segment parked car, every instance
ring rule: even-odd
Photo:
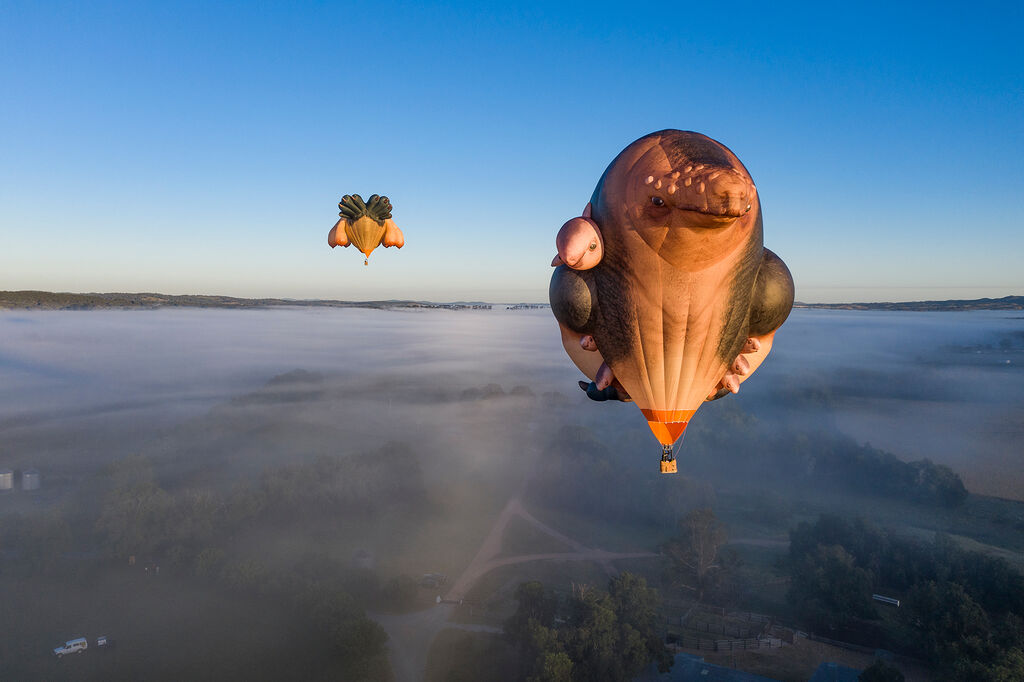
[[[114,640],[110,638],[105,635],[101,635],[96,638],[96,647],[103,649],[111,649],[114,645]]]
[[[88,641],[83,637],[73,639],[69,640],[62,645],[53,649],[53,653],[59,658],[61,658],[65,655],[75,653],[80,653],[88,649]]]

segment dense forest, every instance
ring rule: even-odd
[[[519,584],[515,594],[518,604],[516,612],[505,625],[506,634],[521,653],[522,678],[534,682],[626,682],[633,679],[653,661],[663,672],[671,668],[671,657],[664,644],[660,612],[660,598],[656,591],[648,587],[644,579],[624,571],[610,580],[606,591],[586,585],[574,585],[570,593],[556,594],[537,581]]]

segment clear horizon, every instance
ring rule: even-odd
[[[548,305],[547,295],[542,299],[489,299],[463,295],[445,299],[417,297],[361,298],[307,297],[281,296],[272,294],[247,296],[214,292],[204,292],[128,291],[52,291],[37,289],[6,290],[9,291],[41,291],[45,293],[81,295],[95,295],[118,294],[132,295],[155,294],[171,296],[207,296],[256,300],[261,299],[276,299],[300,301],[335,301],[353,303],[390,301],[405,302],[425,302],[443,304],[466,302],[478,302],[501,305],[522,303]],[[958,300],[998,299],[1022,295],[1017,293],[976,295],[968,297],[935,297],[935,288],[916,287],[910,289],[921,294],[915,297],[881,299],[861,298],[847,298],[831,300],[806,300],[796,297],[795,304],[836,304],[881,303],[901,303]]]

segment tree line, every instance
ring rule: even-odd
[[[838,491],[911,502],[925,506],[956,507],[965,502],[969,494],[960,477],[950,468],[925,458],[907,463],[888,452],[857,441],[836,431],[775,429],[744,412],[735,405],[724,405],[709,419],[696,419],[689,427],[691,438],[686,470],[695,474],[717,479],[727,476],[731,482],[739,479],[762,486],[770,484],[796,489],[810,486],[821,491]]]
[[[656,591],[648,587],[644,579],[625,571],[610,580],[606,591],[584,585],[574,585],[570,594],[558,595],[537,581],[523,583],[516,589],[517,610],[505,625],[505,633],[519,651],[523,667],[520,678],[532,682],[625,682],[633,679],[652,662],[664,673],[672,666],[672,656],[665,646],[659,613],[661,601]]]
[[[805,522],[792,530],[789,560],[792,579],[788,598],[806,625],[826,632],[836,630],[855,636],[860,631],[876,630],[888,646],[931,662],[943,680],[1024,680],[1024,576],[1005,560],[962,549],[950,538],[938,533],[933,542],[918,542],[878,529],[862,519],[850,521],[824,514],[814,524]],[[902,600],[894,617],[881,618],[871,594],[882,593]]]

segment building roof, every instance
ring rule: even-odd
[[[827,662],[820,664],[813,675],[808,682],[858,682],[859,676],[862,671],[847,667],[837,663]]]
[[[665,673],[659,673],[654,665],[636,678],[635,682],[778,682],[774,679],[746,672],[704,662],[703,658],[687,654],[676,654],[671,672]]]

